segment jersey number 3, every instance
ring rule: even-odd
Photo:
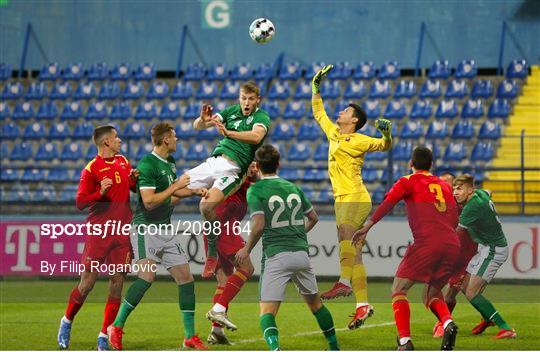
[[[446,205],[441,186],[439,184],[433,183],[429,185],[429,189],[431,193],[435,193],[435,195],[437,202],[434,203],[436,209],[440,212],[445,212],[446,210]]]

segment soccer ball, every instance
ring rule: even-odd
[[[272,39],[275,34],[275,28],[273,24],[269,19],[265,18],[258,18],[252,22],[249,29],[249,33],[251,38],[258,43],[267,43]]]

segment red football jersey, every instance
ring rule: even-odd
[[[384,200],[372,216],[371,220],[376,223],[390,211],[396,203],[403,199],[406,205],[409,223],[415,242],[458,243],[456,228],[458,224],[458,208],[450,186],[439,178],[426,171],[418,171],[410,175],[402,177],[397,181],[386,195]]]
[[[250,180],[246,179],[238,191],[230,196],[221,204],[216,208],[216,214],[222,225],[227,221],[231,225],[235,222],[240,222],[245,216],[248,210],[246,196],[248,189],[252,183]]]
[[[129,177],[132,168],[125,156],[119,155],[109,158],[104,158],[98,155],[93,160],[88,163],[81,173],[81,177],[76,197],[76,206],[81,210],[89,206],[89,213],[87,221],[93,224],[104,224],[109,220],[115,220],[122,223],[122,225],[131,223],[132,217],[132,212],[129,204],[130,198],[130,189],[135,189],[135,181]],[[112,185],[103,197],[100,193],[100,183],[104,178],[108,178],[112,180]]]

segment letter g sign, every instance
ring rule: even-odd
[[[230,0],[204,0],[201,2],[202,6],[202,24],[203,28],[216,29],[222,29],[230,26]]]

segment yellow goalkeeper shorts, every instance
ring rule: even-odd
[[[336,224],[339,228],[340,225],[347,224],[352,226],[357,229],[362,226],[370,212],[372,207],[371,199],[367,191],[362,193],[358,193],[335,196],[335,206]]]

